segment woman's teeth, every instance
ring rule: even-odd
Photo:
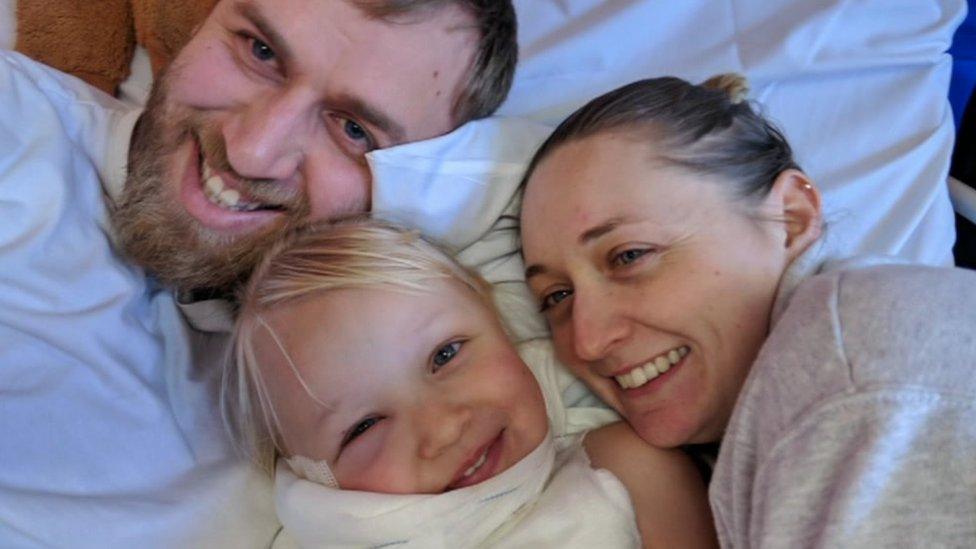
[[[487,453],[487,449],[475,463],[463,473],[462,478],[466,478],[472,476],[486,461]]]
[[[625,389],[630,389],[639,387],[654,379],[660,375],[666,372],[690,352],[689,346],[680,346],[652,359],[643,365],[635,368],[624,374],[615,376],[615,379],[620,386]]]
[[[210,202],[222,208],[237,211],[252,211],[261,207],[261,204],[253,203],[242,202],[240,193],[236,189],[226,188],[223,179],[218,175],[213,173],[209,165],[205,164],[202,176],[203,182],[203,190],[205,195]]]

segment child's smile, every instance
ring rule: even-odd
[[[508,469],[535,449],[545,436],[549,425],[539,385],[508,339],[492,308],[469,288],[447,279],[431,281],[423,292],[381,287],[329,291],[273,311],[266,316],[290,357],[296,373],[276,369],[291,369],[282,353],[267,340],[260,346],[265,379],[282,431],[286,453],[328,462],[341,489],[394,493],[436,493],[477,484]],[[258,339],[270,339],[266,333],[257,332]]]

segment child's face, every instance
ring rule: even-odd
[[[430,293],[410,294],[380,288],[331,291],[272,312],[266,319],[279,336],[315,400],[303,388],[266,332],[258,332],[256,344],[265,379],[281,425],[287,456],[298,455],[327,462],[342,489],[392,493],[437,493],[482,482],[515,464],[539,445],[547,432],[548,423],[542,394],[536,381],[507,338],[495,314],[473,291],[455,281],[430,281]]]

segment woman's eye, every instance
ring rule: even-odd
[[[342,446],[344,446],[348,444],[358,437],[363,434],[380,421],[380,417],[369,417],[359,422],[351,428],[343,439]]]
[[[572,291],[567,289],[562,289],[550,293],[543,297],[540,309],[540,312],[544,312],[554,307],[567,298],[572,295]]]
[[[251,53],[256,59],[262,62],[275,61],[276,55],[273,49],[264,42],[256,38],[251,38]]]
[[[453,342],[445,345],[436,350],[431,359],[433,366],[433,371],[435,372],[452,360],[457,354],[462,346],[462,342]]]
[[[629,249],[616,254],[611,259],[612,266],[626,266],[632,263],[648,253],[649,249]]]

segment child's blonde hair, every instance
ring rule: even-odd
[[[417,293],[429,291],[429,281],[437,279],[455,280],[468,287],[492,307],[491,286],[477,273],[457,263],[448,253],[420,237],[417,233],[378,221],[359,217],[329,224],[315,225],[288,235],[274,246],[260,263],[240,297],[240,307],[234,331],[232,357],[225,366],[221,394],[222,413],[232,437],[240,449],[267,472],[272,473],[275,460],[283,451],[278,421],[264,382],[253,344],[254,335],[258,329],[266,329],[301,384],[305,385],[275,333],[262,317],[262,313],[281,305],[328,291],[344,289],[383,288]]]

